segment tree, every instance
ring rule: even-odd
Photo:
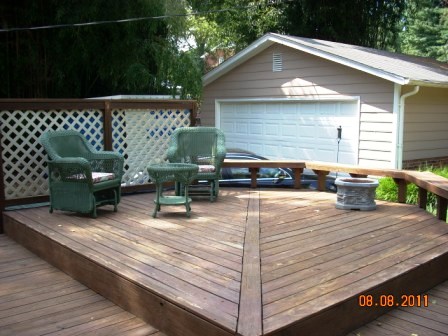
[[[281,1],[279,5],[276,1],[260,0],[229,0],[209,1],[187,0],[189,6],[192,12],[202,12],[207,14],[192,17],[190,21],[190,28],[189,32],[194,39],[201,53],[209,52],[218,47],[223,48],[230,48],[239,51],[267,32],[274,32],[278,30],[280,16],[282,9]]]
[[[275,32],[283,34],[320,39],[384,49],[396,50],[398,46],[398,35],[400,31],[402,18],[406,2],[402,0],[342,0],[338,1],[328,0],[238,0],[220,0],[210,1],[186,0],[193,11],[213,12],[205,16],[193,19],[191,33],[198,42],[198,48],[202,53],[211,51],[215,48],[232,48],[236,53],[267,32]]]
[[[84,97],[131,93],[136,94],[165,93],[163,74],[159,73],[159,66],[156,55],[162,50],[172,47],[169,37],[169,27],[165,20],[149,19],[136,22],[107,24],[53,29],[29,30],[0,33],[0,57],[2,65],[0,79],[3,84],[0,88],[0,97]],[[165,14],[167,5],[176,1],[152,0],[136,0],[125,4],[118,0],[100,0],[88,2],[75,2],[70,0],[28,1],[15,1],[2,2],[0,10],[2,28],[15,27],[27,27],[62,24],[73,24],[85,22],[118,20],[124,18],[161,16]]]
[[[406,29],[401,33],[402,51],[447,60],[448,16],[446,0],[287,0],[137,0],[125,3],[119,0],[102,0],[79,2],[68,0],[5,0],[0,3],[0,23],[2,28],[65,25],[56,29],[26,30],[0,33],[0,97],[86,97],[119,94],[179,94],[183,98],[201,98],[201,77],[204,69],[202,57],[218,48],[236,53],[266,33],[271,32],[333,41],[383,49],[399,50],[399,33],[404,24]],[[144,17],[148,19],[123,23],[65,27],[66,24],[100,21],[110,21]],[[189,49],[180,47],[190,43]]]
[[[326,0],[300,0],[285,4],[284,11],[283,31],[288,34],[304,37],[314,38],[381,49],[395,49],[397,45],[400,23],[405,7],[405,1],[385,0],[342,0],[338,1]]]
[[[409,0],[409,4],[406,15],[403,32],[401,34],[402,43],[401,44],[401,51],[407,54],[419,56],[431,57],[443,62],[448,62],[448,2],[439,0]]]

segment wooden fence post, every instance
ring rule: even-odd
[[[3,213],[5,209],[6,200],[5,191],[4,181],[4,177],[3,168],[4,170],[3,163],[3,152],[2,139],[3,135],[0,131],[0,168],[1,166],[0,173],[0,190],[1,188],[0,197],[0,233],[3,233]]]
[[[398,188],[398,202],[401,203],[406,203],[407,191],[407,183],[408,183],[405,179],[399,178],[394,178],[394,180]]]
[[[437,211],[436,215],[438,219],[445,221],[446,221],[447,211],[447,206],[448,204],[447,199],[438,195],[436,195],[437,201]]]
[[[112,119],[111,106],[111,102],[109,101],[105,101],[104,104],[103,124],[104,132],[104,150],[111,151],[113,150],[112,145],[113,141],[112,128]]]
[[[418,204],[421,209],[425,209],[426,211],[428,194],[427,190],[421,187],[418,187]]]

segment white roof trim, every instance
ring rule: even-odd
[[[281,97],[273,98],[269,97],[253,98],[230,98],[216,99],[215,102],[224,103],[280,103],[303,102],[326,102],[337,101],[343,102],[358,101],[362,98],[359,96],[333,95],[326,96],[313,96],[291,97]]]
[[[272,33],[268,33],[260,38],[237,54],[223,63],[212,71],[203,76],[203,86],[207,85],[228,72],[234,68],[272,45],[276,43],[290,47],[331,61],[384,79],[400,85],[405,85],[409,84],[416,85],[417,83],[409,78],[397,75],[350,59],[310,47],[288,37],[281,35]],[[435,86],[446,87],[446,85],[432,82],[418,83],[423,86]]]

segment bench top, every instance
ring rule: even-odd
[[[305,168],[305,161],[283,160],[241,160],[225,159],[223,163],[223,167],[234,167],[257,168]]]
[[[352,165],[332,163],[327,162],[313,161],[306,161],[306,168],[314,170],[328,171],[337,172],[343,172],[351,174],[367,175],[380,176],[388,176],[394,178],[405,178],[405,171],[402,170],[392,169],[375,168],[361,167]]]
[[[282,168],[301,169],[305,168],[313,170],[317,173],[322,172],[323,179],[328,172],[343,172],[351,174],[379,176],[386,176],[412,183],[444,198],[448,199],[448,179],[429,172],[422,172],[406,170],[361,167],[353,165],[314,161],[282,160],[240,160],[224,159],[223,167],[239,167],[252,168]]]

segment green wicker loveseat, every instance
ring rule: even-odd
[[[97,151],[79,132],[71,130],[63,130],[59,131],[50,131],[45,133],[39,138],[48,156],[49,187],[50,193],[50,212],[52,213],[54,209],[84,213],[89,213],[94,219],[97,215],[97,207],[106,204],[114,205],[114,211],[117,212],[117,205],[120,201],[121,193],[121,181],[123,174],[124,157],[119,154],[109,151]]]
[[[226,153],[224,133],[219,129],[212,127],[183,127],[175,130],[171,136],[167,153],[167,157],[170,162],[177,163],[190,163],[199,165],[199,171],[197,175],[197,180],[208,180],[210,187],[210,200],[214,201],[219,193],[219,180],[221,177],[221,169]]]

